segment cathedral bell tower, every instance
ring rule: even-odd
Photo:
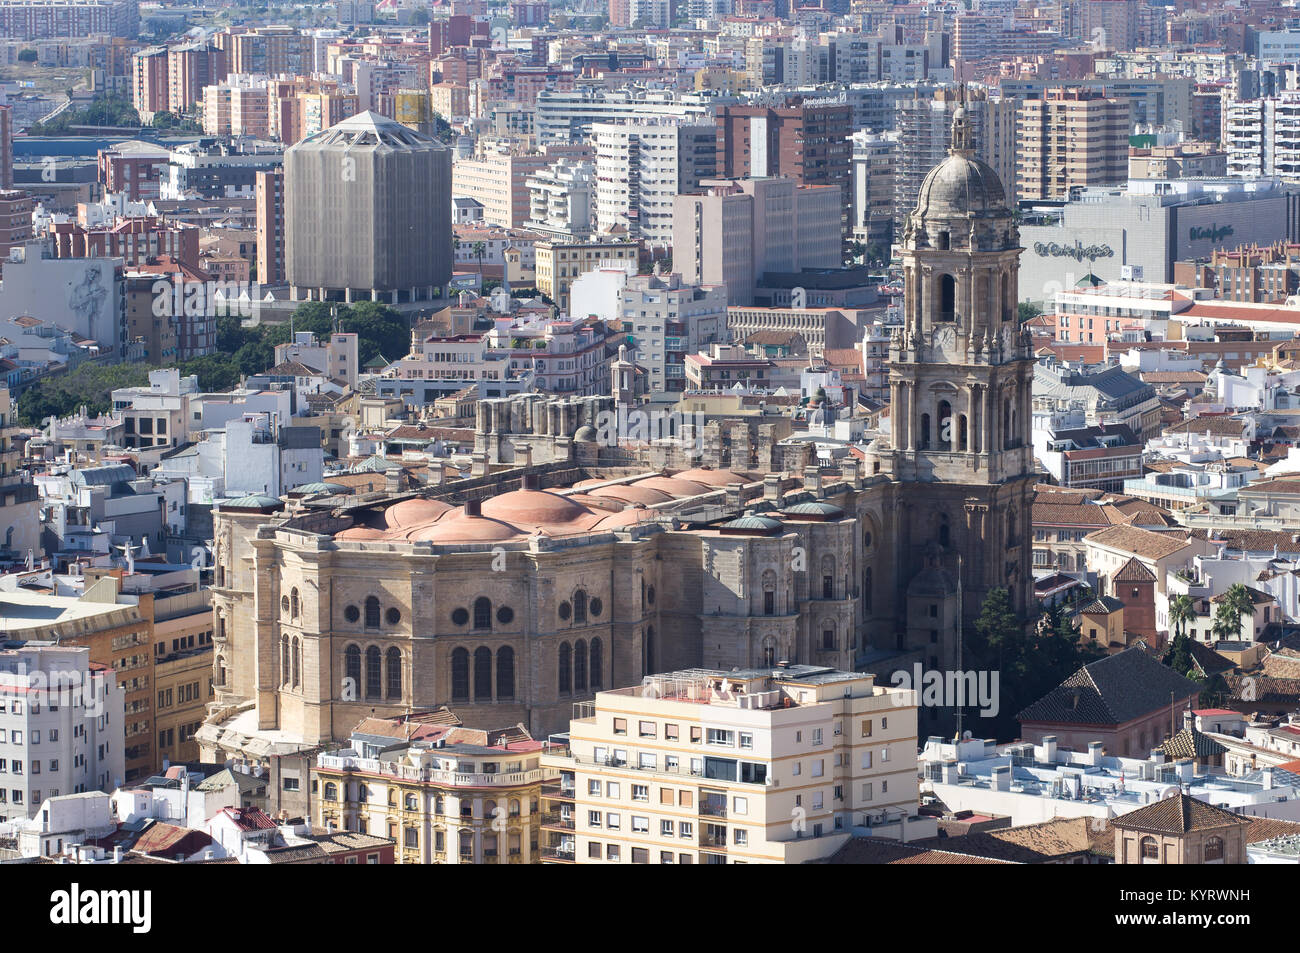
[[[962,619],[970,626],[990,588],[1007,587],[1016,611],[1029,612],[1032,598],[1031,507],[1034,466],[1030,434],[1033,361],[1030,339],[1018,320],[1019,233],[995,170],[976,158],[970,122],[964,104],[954,110],[950,154],[927,174],[905,226],[902,248],[905,290],[903,327],[895,331],[889,348],[890,436],[875,443],[875,464],[898,486],[897,556],[903,590],[922,572],[928,579],[951,578]],[[923,651],[929,664],[946,668],[957,664],[956,627],[935,637],[932,625],[908,619],[904,624],[906,649]],[[929,629],[928,646],[912,645],[914,632]]]

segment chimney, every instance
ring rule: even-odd
[[[1099,765],[1104,757],[1104,751],[1102,743],[1098,741],[1089,742],[1087,749],[1087,763],[1094,766]]]
[[[116,864],[121,863],[123,856],[123,848],[120,846],[113,847],[112,862]]]
[[[780,502],[782,478],[780,474],[774,473],[769,473],[764,475],[763,482],[763,500],[776,503]]]
[[[1009,792],[1011,783],[1011,765],[1002,765],[992,768],[991,788],[996,791],[1003,792]]]
[[[1149,756],[1150,761],[1154,764],[1161,764],[1165,763],[1165,755],[1163,749],[1152,749]]]
[[[804,488],[815,492],[819,494],[822,488],[822,480],[820,470],[817,466],[806,466],[803,471]]]
[[[535,491],[540,489],[540,483],[538,474],[530,472],[522,475],[521,488],[525,490],[530,490]]]
[[[1056,735],[1044,735],[1040,745],[1035,747],[1035,753],[1036,759],[1046,763],[1055,763],[1058,747],[1058,740]]]
[[[1265,790],[1272,790],[1274,786],[1274,774],[1273,769],[1270,767],[1262,770],[1261,774],[1262,780],[1262,788]]]
[[[463,508],[463,512],[466,517],[477,517],[481,516],[481,501],[477,499],[466,500]]]
[[[858,460],[850,454],[841,465],[842,478],[854,488],[860,488],[861,484],[861,466]]]

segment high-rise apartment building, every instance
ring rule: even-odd
[[[0,189],[11,189],[14,183],[13,174],[13,111],[11,106],[6,103],[0,103]]]
[[[638,686],[596,693],[594,701],[579,704],[570,723],[568,752],[544,754],[541,763],[560,772],[559,783],[543,788],[543,862],[652,864],[802,863],[828,858],[848,841],[854,828],[901,827],[915,814],[918,792],[916,764],[917,712],[914,691],[877,685],[873,675],[773,660],[764,669],[691,669],[648,676]]]
[[[285,267],[284,181],[283,169],[256,172],[257,280],[262,284],[270,285],[281,284],[286,280]]]
[[[716,134],[713,124],[654,121],[593,124],[592,135],[596,156],[597,200],[597,223],[602,232],[621,227],[629,237],[640,239],[649,247],[671,246],[674,197],[697,191],[701,180],[715,176],[716,156]]]
[[[527,229],[569,240],[582,239],[592,236],[596,229],[596,176],[594,163],[583,160],[572,160],[561,158],[551,165],[534,173],[526,181],[529,194],[529,217],[525,224]]]
[[[166,47],[158,46],[139,51],[132,57],[133,105],[143,122],[151,122],[155,114],[168,110],[169,102],[169,57]]]
[[[167,53],[168,88],[168,111],[177,114],[190,111],[194,106],[203,103],[205,87],[225,80],[228,74],[225,51],[217,47],[203,43],[194,43],[170,48]]]
[[[1131,107],[1127,101],[1109,98],[1094,90],[1058,88],[1046,92],[1042,98],[1021,102],[1017,122],[1018,164],[1018,192],[1021,200],[1060,200],[1069,198],[1071,189],[1089,186],[1120,184],[1127,180]]]
[[[81,38],[98,35],[135,39],[139,34],[138,0],[0,0],[0,38],[27,40],[63,38]]]
[[[1288,181],[1300,181],[1300,91],[1286,90],[1269,97],[1230,101],[1225,105],[1223,118],[1224,146],[1228,154],[1227,169],[1229,175],[1248,177],[1276,176]]]
[[[851,161],[851,111],[848,105],[837,100],[802,99],[778,106],[725,105],[717,110],[717,175],[728,178],[760,178],[778,176],[789,178],[799,185],[832,185],[841,190],[841,209],[847,209],[849,202],[849,173]]]
[[[531,214],[531,200],[528,180],[561,157],[585,158],[588,153],[586,146],[553,145],[538,151],[523,151],[505,142],[488,143],[473,157],[454,160],[452,170],[452,194],[456,197],[472,198],[483,206],[483,220],[487,224],[511,228],[521,227]]]
[[[839,225],[843,212],[840,186],[799,186],[789,178],[758,178],[737,180],[705,180],[701,184],[704,194],[677,196],[674,205],[673,235],[674,267],[691,284],[725,284],[731,305],[754,304],[754,290],[766,272],[791,273],[806,269],[839,268],[842,263]]]
[[[853,150],[851,172],[850,238],[870,248],[874,246],[878,255],[886,255],[892,241],[895,193],[895,167],[899,151],[899,141],[896,136],[871,133],[864,130],[853,134],[851,141]]]

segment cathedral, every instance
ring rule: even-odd
[[[974,156],[969,120],[957,109],[950,153],[926,178],[904,232],[905,320],[888,349],[891,402],[888,430],[829,470],[809,460],[809,444],[716,429],[702,461],[677,467],[625,450],[602,458],[583,402],[532,394],[482,403],[479,422],[540,420],[547,453],[527,452],[502,469],[420,489],[351,494],[340,486],[311,485],[280,499],[253,496],[221,503],[215,513],[214,686],[218,700],[197,736],[205,760],[233,758],[263,764],[281,791],[305,791],[311,754],[347,735],[361,719],[450,705],[471,728],[523,724],[537,737],[566,729],[575,706],[599,690],[635,684],[648,674],[691,667],[754,668],[805,663],[878,672],[961,668],[960,628],[974,620],[989,589],[1006,586],[1018,613],[1032,611],[1030,499],[1035,480],[1029,432],[1032,356],[1017,319],[1018,232],[996,173]],[[921,711],[920,729],[937,734],[952,727],[952,710]]]

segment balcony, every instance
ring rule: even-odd
[[[566,814],[558,812],[546,812],[541,815],[541,826],[545,829],[552,829],[568,831],[573,831],[575,828],[574,816],[570,813]]]
[[[708,826],[700,832],[698,840],[699,846],[706,849],[727,850],[727,843],[726,828]]]
[[[542,847],[539,852],[542,862],[561,863],[575,863],[575,846],[571,844],[562,844]]]
[[[722,796],[715,798],[708,795],[702,795],[699,805],[699,815],[704,816],[724,818],[728,817],[726,797]]]
[[[540,791],[540,795],[542,799],[574,801],[576,796],[576,792],[574,787],[557,784],[542,785]]]

